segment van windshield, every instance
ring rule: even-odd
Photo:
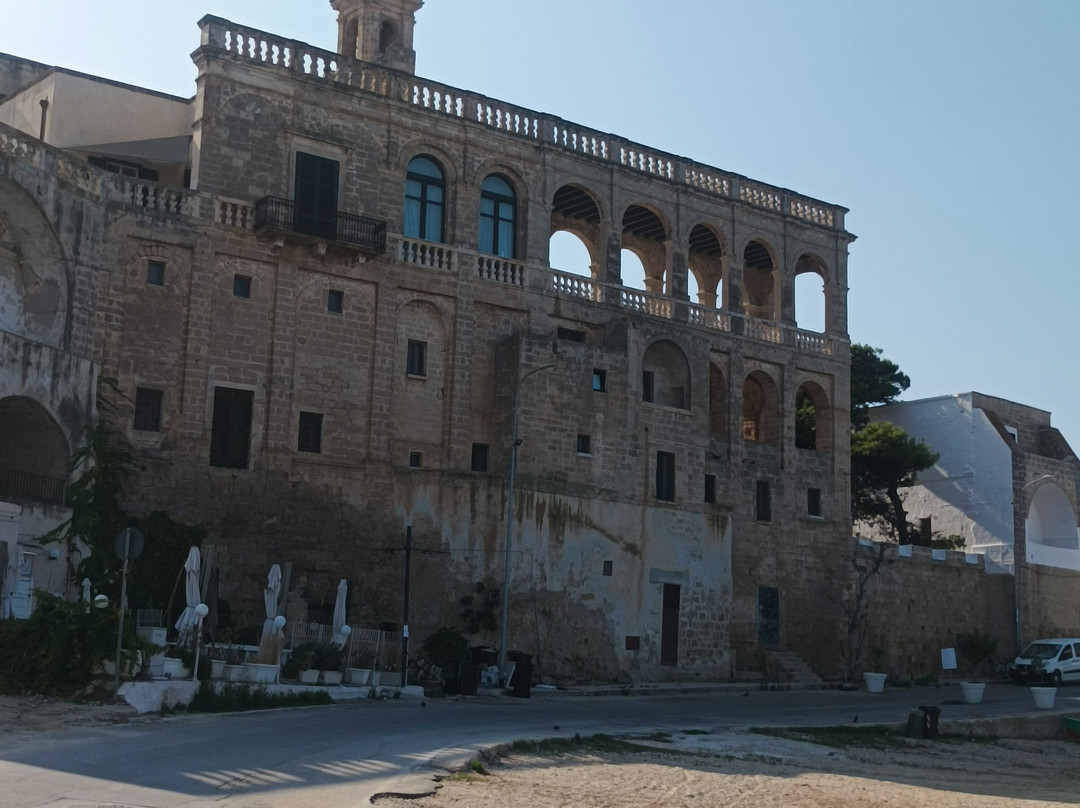
[[[1022,652],[1021,657],[1024,658],[1050,660],[1056,657],[1061,648],[1061,645],[1052,643],[1037,642],[1031,644]]]

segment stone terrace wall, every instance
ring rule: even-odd
[[[994,634],[998,639],[1000,659],[1010,658],[1015,654],[1014,581],[1013,576],[985,574],[982,557],[945,551],[943,560],[934,560],[931,549],[912,546],[912,557],[900,557],[898,546],[888,545],[881,571],[871,582],[863,656],[865,670],[880,670],[901,678],[937,674],[941,677],[940,649],[954,646],[956,633],[976,630]]]

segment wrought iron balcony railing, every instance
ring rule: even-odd
[[[328,214],[309,210],[281,197],[266,196],[256,202],[254,210],[254,229],[256,233],[270,231],[298,234],[354,247],[366,253],[377,254],[384,252],[386,245],[386,222],[354,214],[339,211]]]

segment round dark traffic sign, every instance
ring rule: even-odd
[[[132,528],[124,528],[116,537],[115,549],[117,557],[122,560],[125,556],[125,543],[127,543],[127,557],[130,559],[135,559],[139,557],[144,549],[145,539],[143,535],[138,529]]]

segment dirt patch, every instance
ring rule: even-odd
[[[472,770],[444,780],[435,796],[417,800],[381,799],[380,806],[422,808],[488,808],[492,805],[528,805],[532,808],[643,808],[647,806],[754,806],[794,808],[900,807],[933,805],[937,808],[996,808],[1080,803],[1080,746],[1062,741],[928,741],[897,738],[860,745],[813,743],[791,737],[764,736],[745,731],[723,733],[674,735],[664,741],[640,741],[642,751],[626,753],[609,746],[598,751],[536,754],[518,750],[500,761],[483,763],[484,773]]]
[[[136,720],[141,721],[153,720],[157,717],[137,716],[135,708],[125,703],[113,703],[110,691],[89,689],[75,695],[71,700],[40,696],[23,697],[9,696],[0,696],[0,743],[7,744],[22,737],[52,730],[126,723]]]

